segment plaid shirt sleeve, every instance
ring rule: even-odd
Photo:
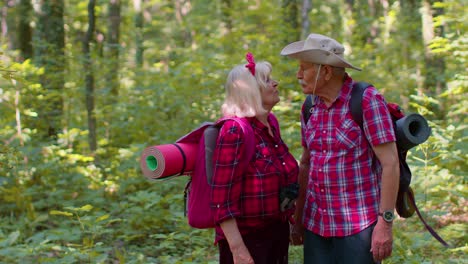
[[[365,90],[363,97],[363,107],[362,105],[364,120],[364,129],[366,136],[369,141],[374,146],[385,143],[397,141],[394,132],[392,119],[388,109],[387,104],[383,96],[373,87],[369,87],[369,88]]]
[[[212,205],[215,209],[215,222],[220,223],[227,219],[236,217],[240,214],[242,182],[242,177],[243,169],[238,165],[245,150],[243,142],[244,135],[240,126],[234,121],[230,120],[225,122],[220,130],[214,157],[215,164],[212,182]]]

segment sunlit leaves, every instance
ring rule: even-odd
[[[73,214],[69,212],[60,211],[56,210],[51,210],[50,213],[52,215],[59,215],[66,216],[70,217],[74,215]]]

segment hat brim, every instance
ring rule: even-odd
[[[288,45],[281,51],[281,55],[287,56],[291,58],[314,63],[318,64],[329,65],[337,67],[350,68],[361,71],[361,69],[354,66],[345,60],[335,54],[334,53],[319,49],[311,49],[303,50],[304,45],[305,41],[298,41]]]

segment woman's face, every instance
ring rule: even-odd
[[[272,79],[270,75],[269,74],[267,78],[265,81],[267,85],[264,89],[261,89],[262,102],[265,109],[267,110],[271,110],[280,100],[279,96],[279,92],[277,88],[278,86],[278,82],[273,79]]]

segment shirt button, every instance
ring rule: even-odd
[[[324,150],[323,149],[323,153],[326,153],[328,151]]]
[[[326,130],[323,130],[324,135],[326,132]]]
[[[322,169],[320,167],[319,172],[322,172]]]
[[[286,165],[285,161],[284,163],[283,161],[282,165]]]
[[[321,192],[324,192],[324,189],[321,189]]]
[[[278,148],[278,145],[275,145],[275,148]]]

